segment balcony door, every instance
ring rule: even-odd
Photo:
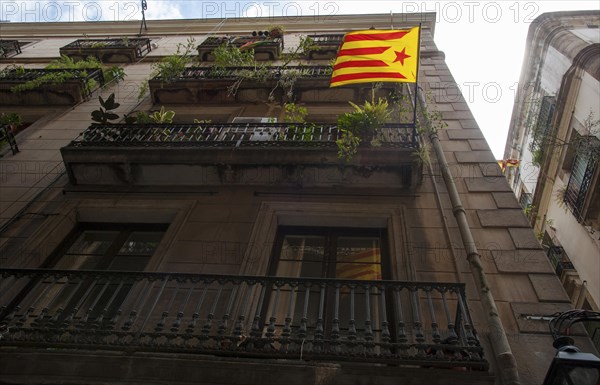
[[[275,245],[269,275],[285,278],[313,278],[347,280],[372,281],[392,278],[388,276],[390,270],[388,264],[386,229],[325,228],[313,227],[280,227]],[[307,318],[308,334],[314,333],[320,313],[323,321],[324,339],[330,338],[333,324],[337,322],[341,336],[348,336],[351,328],[356,329],[357,337],[365,332],[365,321],[370,320],[375,340],[381,331],[380,306],[378,289],[372,288],[369,296],[361,285],[352,290],[347,285],[341,286],[338,293],[329,283],[326,293],[322,293],[319,284],[314,284],[308,291],[308,295],[299,285],[296,291],[289,286],[281,287],[277,301],[272,300],[274,296],[272,292],[268,315],[275,315],[279,326],[287,316],[283,313],[292,313],[292,323],[297,324],[303,317]],[[368,310],[364,298],[369,297]],[[292,311],[284,310],[288,303]],[[277,304],[278,309],[272,309]]]

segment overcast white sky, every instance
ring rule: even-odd
[[[426,1],[358,0],[328,1],[305,0],[295,1],[211,1],[189,0],[147,0],[146,19],[215,18],[263,17],[286,16],[292,20],[299,15],[312,15],[325,24],[329,15],[340,14],[424,12],[437,12],[438,16],[435,38],[438,48],[445,52],[447,63],[497,159],[502,159],[512,111],[514,96],[517,91],[528,29],[536,17],[546,12],[572,10],[600,10],[600,0],[574,1],[565,0],[531,1]],[[101,0],[95,1],[79,0],[38,1],[24,0],[0,0],[0,19],[18,22],[89,20],[128,20],[141,18],[140,0]]]

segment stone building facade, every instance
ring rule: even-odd
[[[598,311],[600,300],[600,229],[599,220],[600,184],[598,161],[600,130],[600,34],[598,30],[600,11],[578,11],[549,13],[539,16],[530,28],[527,44],[528,53],[522,69],[520,95],[516,100],[505,152],[506,158],[520,159],[519,168],[513,170],[506,176],[524,208],[528,211],[530,220],[575,307]],[[589,331],[597,347],[600,346],[600,325],[590,326]]]
[[[226,92],[239,75],[206,73],[212,65],[210,54],[173,80],[150,79],[150,95],[138,101],[138,89],[149,81],[153,65],[193,37],[196,45],[214,38],[248,37],[257,21],[187,20],[150,22],[142,43],[134,43],[138,23],[2,24],[2,39],[20,42],[20,50],[1,60],[4,68],[13,63],[37,70],[75,45],[75,55],[94,48],[103,61],[117,61],[128,77],[93,91],[87,81],[80,101],[68,88],[34,90],[15,99],[9,86],[1,84],[2,110],[19,113],[30,126],[15,136],[20,151],[0,158],[2,183],[0,382],[8,384],[216,384],[417,384],[540,384],[555,352],[544,316],[570,308],[569,299],[487,145],[440,52],[434,44],[435,14],[335,16],[334,22],[319,24],[310,18],[265,20],[265,24],[284,24],[283,43],[256,45],[257,60],[274,60],[281,51],[293,49],[304,35],[311,35],[322,50],[302,58],[303,67],[290,67],[275,60],[266,78],[241,82],[235,96]],[[399,119],[381,128],[381,147],[363,145],[350,161],[339,160],[336,145],[338,116],[376,95],[410,108],[415,88],[408,85],[355,86],[329,90],[326,66],[339,45],[339,35],[351,30],[411,27],[422,23],[419,83],[423,92],[417,107],[418,128]],[[91,124],[91,113],[114,92],[119,116],[136,111],[174,110],[173,124]],[[285,101],[307,108],[307,124],[286,122]],[[293,70],[295,81],[292,93],[273,91],[273,82]],[[74,43],[85,32],[88,39],[114,39]],[[140,51],[106,51],[135,45]]]

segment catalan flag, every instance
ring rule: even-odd
[[[336,278],[345,279],[368,280],[381,280],[382,276],[381,269],[381,254],[379,248],[369,248],[356,250],[351,254],[344,256],[341,261],[337,261],[336,266]]]
[[[417,75],[419,48],[419,26],[404,30],[365,30],[349,32],[345,35],[343,43],[338,53],[334,66],[330,86],[332,87],[355,83],[376,82],[416,82]]]
[[[507,167],[518,167],[519,165],[519,160],[517,159],[505,159],[503,160],[499,160],[498,163],[501,168],[503,174]]]

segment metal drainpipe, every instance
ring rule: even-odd
[[[424,118],[429,138],[439,163],[443,179],[449,195],[454,216],[457,222],[460,234],[467,253],[467,259],[470,265],[473,277],[478,290],[484,311],[487,315],[487,325],[492,346],[496,354],[496,362],[504,385],[521,385],[517,365],[500,318],[486,275],[481,262],[481,258],[472,235],[467,219],[465,210],[463,206],[453,177],[450,172],[437,132],[431,128],[431,122]],[[418,99],[423,111],[427,108],[421,92]]]

